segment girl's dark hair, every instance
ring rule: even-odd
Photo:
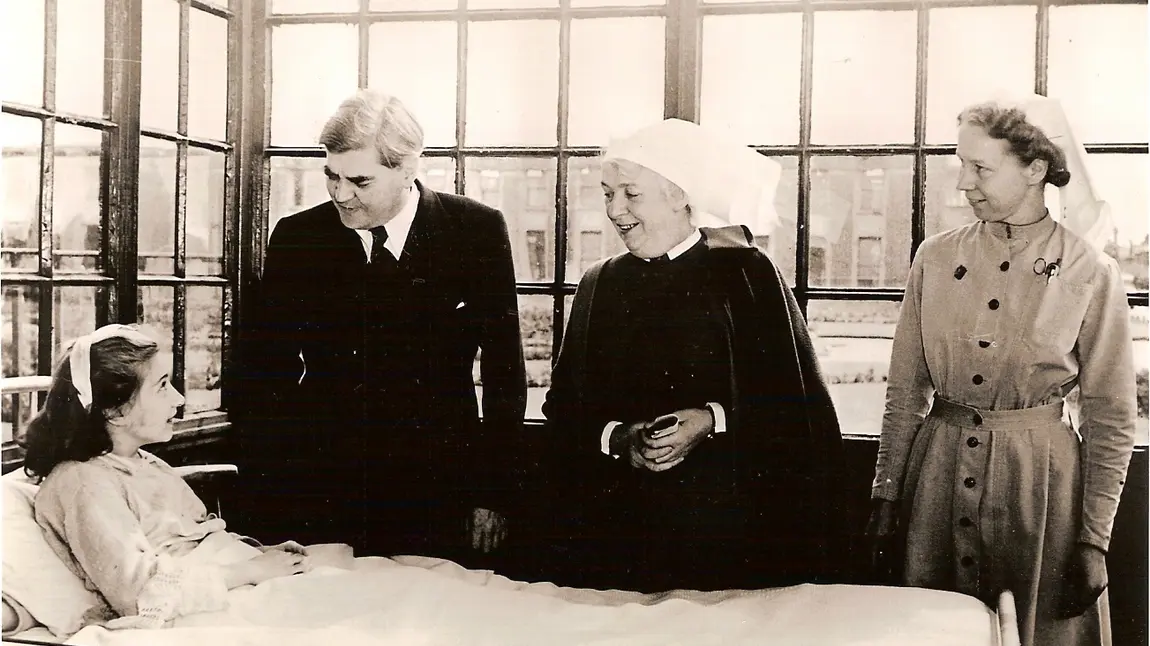
[[[153,342],[145,344],[142,339],[117,336],[92,343],[90,355],[92,402],[90,410],[85,410],[73,385],[69,346],[58,360],[44,406],[29,424],[25,441],[24,469],[29,476],[42,480],[59,464],[66,461],[85,461],[112,451],[112,442],[106,427],[108,415],[131,401],[140,387],[143,376],[143,366],[159,352],[158,345]]]
[[[987,102],[969,107],[962,111],[958,118],[959,125],[967,124],[982,127],[990,137],[1007,141],[1013,154],[1020,160],[1023,165],[1028,165],[1037,159],[1045,160],[1048,166],[1045,181],[1059,188],[1065,186],[1071,178],[1067,165],[1065,154],[1041,129],[1029,122],[1021,109],[1014,107],[1005,107],[993,102]]]

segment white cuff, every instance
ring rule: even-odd
[[[715,434],[723,433],[727,432],[725,412],[721,404],[712,402],[711,402],[706,405],[712,412],[714,419],[714,427],[712,432]]]
[[[609,422],[604,428],[601,438],[600,449],[603,454],[617,459],[619,456],[612,455],[610,451],[610,439],[613,432],[616,428],[623,424],[619,422]]]

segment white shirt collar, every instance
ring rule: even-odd
[[[413,183],[408,189],[405,203],[395,217],[384,226],[389,236],[384,246],[396,259],[400,258],[411,229],[418,206],[420,194]],[[355,229],[360,238],[367,258],[370,259],[374,239],[371,234],[370,230]]]
[[[698,229],[694,229],[690,235],[683,241],[669,250],[666,255],[669,259],[673,260],[692,248],[702,237]],[[642,260],[650,261],[649,257]]]

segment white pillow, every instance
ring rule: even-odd
[[[82,580],[73,574],[47,543],[33,513],[33,503],[38,487],[27,479],[21,468],[0,478],[3,489],[3,592],[20,604],[41,624],[58,637],[68,637],[83,627],[81,618],[93,607],[101,604],[99,597],[86,588]]]

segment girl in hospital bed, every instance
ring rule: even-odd
[[[224,520],[208,513],[203,503],[168,463],[140,449],[142,445],[165,442],[172,437],[172,420],[184,399],[171,383],[172,358],[152,339],[131,326],[108,325],[78,339],[59,362],[43,409],[29,425],[25,468],[29,475],[42,481],[34,504],[36,519],[53,551],[104,602],[93,610],[85,623],[106,622],[109,627],[157,628],[176,616],[223,609],[230,589],[303,572],[306,566],[306,549],[292,542],[264,548],[247,544],[249,540],[226,531]]]

